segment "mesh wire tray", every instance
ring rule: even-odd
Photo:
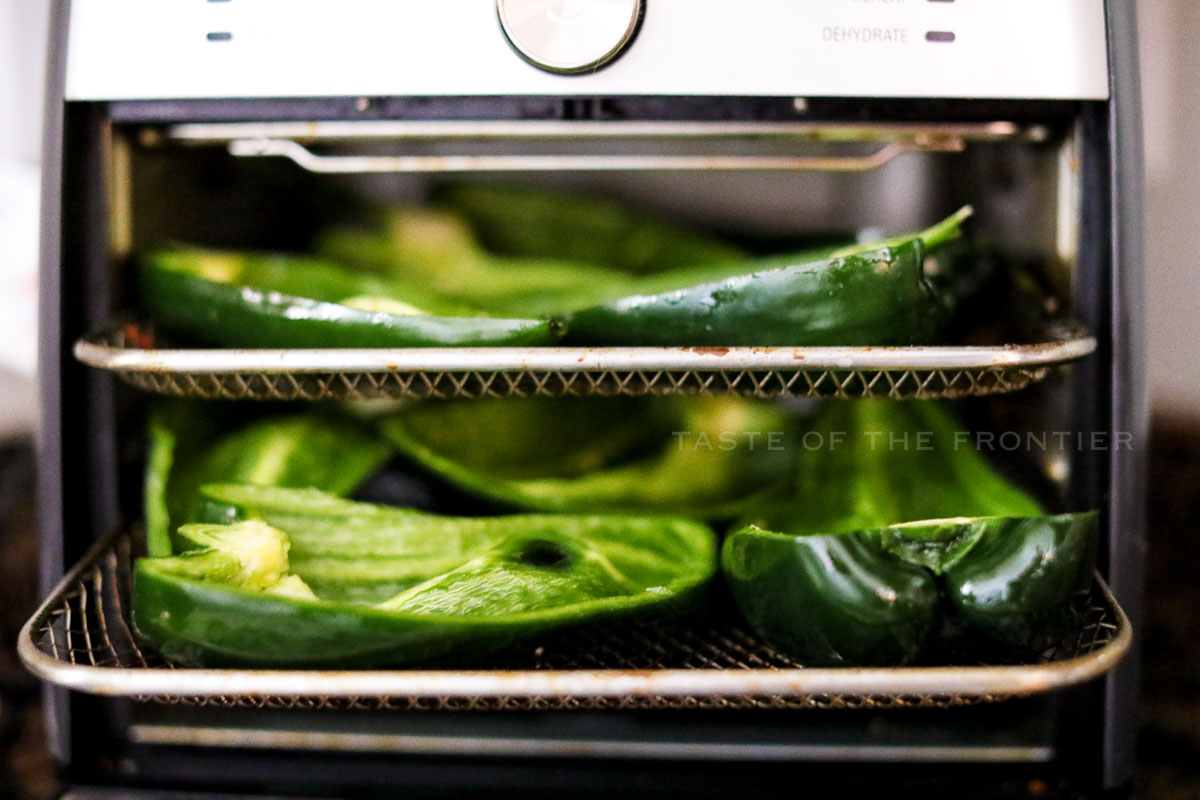
[[[69,573],[23,628],[17,648],[27,668],[49,682],[82,692],[177,704],[289,708],[476,710],[748,708],[889,708],[961,706],[1050,691],[1086,681],[1111,670],[1129,648],[1131,636],[1129,621],[1099,576],[1090,592],[1078,596],[1080,625],[1059,643],[1026,662],[997,660],[985,664],[963,653],[940,656],[951,665],[892,668],[807,668],[780,655],[732,621],[652,621],[590,625],[548,635],[517,650],[487,670],[312,671],[198,669],[178,668],[139,644],[128,623],[128,589],[136,536],[118,531],[99,542]]]
[[[114,372],[137,388],[158,394],[212,399],[311,400],[342,398],[465,397],[585,395],[730,394],[763,397],[955,397],[1013,392],[1043,379],[1051,368],[1093,353],[1097,340],[1075,323],[1061,324],[1039,344],[948,347],[749,347],[713,348],[611,347],[344,349],[239,350],[233,349],[161,349],[148,327],[134,323],[119,323],[75,343],[75,355],[81,362]]]

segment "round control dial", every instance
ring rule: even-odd
[[[505,34],[520,55],[535,66],[552,72],[569,73],[594,69],[613,59],[631,40],[642,17],[644,0],[497,0],[498,15]]]

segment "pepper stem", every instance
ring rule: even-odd
[[[837,258],[858,254],[870,250],[899,247],[917,239],[921,239],[927,252],[937,248],[960,237],[962,223],[973,214],[973,206],[965,205],[949,217],[916,234],[907,234],[871,243],[854,245],[834,252],[830,257]]]
[[[918,235],[923,241],[927,250],[934,249],[961,236],[961,224],[968,218],[973,215],[973,206],[965,205],[949,217],[925,230]]]

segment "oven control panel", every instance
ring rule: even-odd
[[[1104,0],[593,0],[71,0],[66,98],[82,100],[356,96],[555,95],[572,96],[668,95],[1104,99],[1109,95]]]

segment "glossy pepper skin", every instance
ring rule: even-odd
[[[653,295],[636,295],[564,315],[568,343],[590,345],[737,346],[903,345],[932,341],[949,316],[942,298],[923,278],[924,247],[918,240],[905,245],[813,263],[764,271]]]
[[[893,557],[853,534],[795,537],[761,530],[751,526],[729,535],[722,550],[722,569],[733,596],[749,625],[773,647],[804,664],[820,666],[905,664],[917,658],[939,618],[939,592],[931,573]]]
[[[1005,644],[1039,651],[1059,640],[1072,623],[1071,596],[1090,587],[1098,536],[1098,513],[1084,513],[998,521],[990,525],[967,555],[945,571],[946,596],[955,613],[971,628]]]
[[[382,291],[369,277],[358,280],[340,273],[333,265],[320,266],[302,259],[296,271],[310,273],[311,280],[306,287],[298,276],[281,277],[280,261],[192,251],[159,252],[143,261],[139,275],[143,306],[153,321],[167,330],[207,343],[229,347],[316,348],[534,346],[554,343],[561,331],[560,324],[536,319],[503,319],[480,316],[438,316],[419,313],[407,303],[428,301],[405,290],[404,295],[342,294],[355,289]],[[365,298],[374,302],[376,310],[356,306]],[[399,303],[406,313],[392,313]]]
[[[394,295],[405,296],[400,287],[436,298],[440,303],[463,303],[497,316],[540,317],[574,311],[632,295],[660,293],[773,268],[827,259],[836,251],[832,246],[798,253],[751,258],[737,250],[681,247],[677,235],[665,240],[658,236],[615,239],[613,233],[569,231],[572,222],[556,217],[562,206],[548,212],[554,216],[552,241],[543,241],[540,234],[527,239],[522,231],[509,248],[500,247],[500,254],[483,249],[464,219],[449,209],[394,208],[381,215],[374,229],[336,228],[323,232],[316,244],[318,253],[394,284]],[[506,233],[515,231],[529,219],[519,210],[509,211],[497,208],[497,228],[506,213],[515,215]],[[631,243],[641,266],[636,268],[617,253]]]
[[[805,663],[901,664],[919,658],[927,638],[938,632],[938,618],[959,622],[978,633],[1024,647],[1057,637],[1070,619],[1069,594],[1090,581],[1096,535],[1095,513],[1046,516],[1038,501],[1003,477],[961,433],[962,427],[944,404],[926,401],[865,400],[827,403],[810,421],[806,434],[822,445],[799,449],[794,483],[766,498],[725,545],[722,564],[739,605],[763,638]],[[774,573],[757,581],[744,565],[776,557]],[[809,615],[809,608],[823,608],[821,598],[839,604],[838,614]],[[804,605],[771,598],[812,594]],[[937,587],[933,605],[923,604],[930,586]]]
[[[840,534],[792,536],[746,527],[727,538],[722,554],[722,569],[740,609],[754,630],[780,651],[804,663],[815,665],[895,665],[918,660],[944,613],[973,631],[1011,646],[1039,650],[1059,640],[1073,620],[1070,598],[1090,585],[1097,534],[1096,512],[1024,518],[993,517],[928,520]]]
[[[587,345],[728,346],[810,346],[913,345],[934,341],[950,318],[954,297],[926,274],[926,253],[959,235],[959,224],[972,212],[968,207],[920,234],[901,237],[876,247],[853,247],[815,261],[771,268],[702,283],[629,296],[562,315],[567,331],[564,343]],[[651,278],[661,285],[670,275]]]
[[[715,552],[711,531],[697,523],[667,518],[525,516],[459,522],[485,526],[491,545],[454,567],[382,601],[365,604],[315,597],[287,560],[287,535],[261,522],[245,522],[232,526],[199,526],[182,531],[184,536],[210,543],[208,548],[171,557],[139,559],[135,565],[132,590],[132,619],[137,632],[169,658],[181,664],[271,667],[361,667],[429,664],[468,659],[551,628],[672,606],[702,586],[713,573]]]

